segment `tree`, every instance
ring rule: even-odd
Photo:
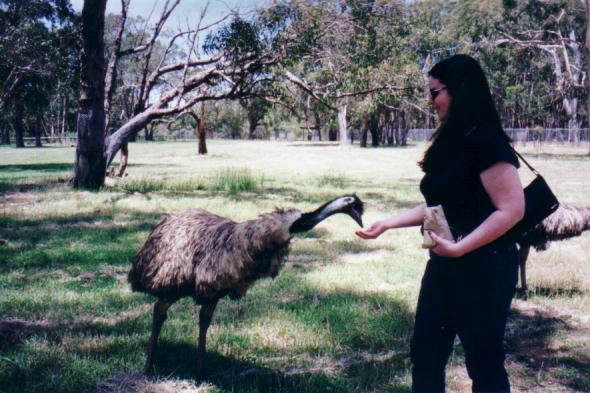
[[[525,78],[521,78],[520,85],[528,86],[532,83],[543,86],[546,90],[546,96],[552,100],[552,117],[555,123],[564,122],[570,131],[569,139],[576,142],[579,137],[579,102],[583,100],[587,92],[583,82],[586,78],[581,49],[584,45],[580,40],[583,27],[583,10],[577,7],[578,3],[566,0],[545,3],[533,0],[514,3],[505,14],[509,31],[501,31],[501,37],[495,41],[495,45],[510,45],[512,53],[519,52],[527,54],[525,69]],[[537,59],[547,72],[528,73],[531,58]],[[526,90],[517,90],[517,95],[526,97]],[[541,116],[547,118],[545,108],[541,108]],[[543,82],[538,79],[539,73],[544,76]],[[515,64],[512,56],[511,63]]]
[[[271,72],[272,67],[291,56],[298,43],[296,37],[283,34],[285,25],[263,18],[248,20],[236,16],[227,24],[207,36],[202,53],[196,44],[198,35],[227,19],[223,18],[212,25],[203,26],[199,20],[195,29],[183,31],[172,36],[159,63],[150,68],[152,54],[165,21],[179,1],[166,1],[162,14],[148,42],[141,45],[145,61],[133,116],[107,138],[105,126],[104,91],[104,81],[100,76],[104,71],[104,58],[99,58],[99,52],[103,53],[104,1],[85,0],[82,16],[82,59],[80,111],[78,125],[79,134],[74,186],[96,190],[103,183],[106,168],[123,145],[154,120],[183,113],[198,103],[256,96],[253,86]],[[174,43],[183,36],[190,45],[182,57],[177,56]],[[90,12],[94,12],[94,19],[88,17]]]
[[[104,153],[105,143],[104,72],[104,20],[106,0],[85,0],[82,12],[81,29],[81,40],[82,44],[81,53],[80,88],[79,109],[77,127],[77,134],[78,138],[73,183],[74,188],[97,189],[103,184],[107,165]]]
[[[354,113],[360,107],[377,109],[377,105],[358,105],[365,98],[372,102],[380,93],[391,94],[395,91],[404,90],[407,86],[399,87],[393,83],[395,74],[383,74],[379,70],[382,65],[387,63],[391,48],[397,40],[396,35],[389,35],[386,40],[380,41],[384,31],[394,31],[404,25],[403,6],[396,2],[386,2],[351,0],[322,0],[324,1],[303,3],[295,1],[288,3],[294,16],[305,22],[305,28],[313,35],[309,40],[311,47],[298,66],[285,71],[286,78],[309,94],[337,117],[340,133],[340,145],[345,146],[350,145],[351,138],[348,132],[348,122],[350,115],[357,124],[366,115],[362,113]],[[374,116],[368,112],[368,117]]]
[[[74,31],[75,16],[68,2],[59,0],[37,0],[24,2],[16,0],[0,0],[0,53],[11,55],[0,57],[0,116],[5,124],[11,124],[14,130],[17,147],[24,147],[24,134],[27,124],[34,124],[30,128],[36,136],[36,146],[41,144],[42,127],[45,123],[44,114],[48,109],[57,90],[65,92],[72,83],[77,65],[77,46]],[[5,141],[10,136],[6,133]]]
[[[255,134],[256,128],[260,125],[270,106],[270,102],[262,96],[256,96],[254,97],[241,99],[240,103],[246,111],[249,126],[248,127],[248,139],[255,139]]]

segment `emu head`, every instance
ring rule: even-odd
[[[363,202],[355,195],[346,195],[335,198],[321,206],[313,212],[303,213],[300,218],[293,222],[289,229],[290,233],[294,233],[306,231],[311,229],[320,222],[333,214],[342,213],[349,215],[352,218],[362,227]]]

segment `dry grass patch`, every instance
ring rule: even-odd
[[[161,378],[151,379],[142,374],[136,373],[119,373],[105,380],[99,382],[94,393],[204,393],[213,392],[212,385],[206,384],[198,386],[191,382],[175,379],[169,379]]]

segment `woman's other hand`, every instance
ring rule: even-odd
[[[457,258],[463,256],[465,253],[463,249],[460,244],[443,238],[437,235],[433,231],[428,231],[429,235],[433,239],[435,243],[434,247],[430,248],[434,253],[440,256],[445,257]]]
[[[381,235],[384,232],[389,229],[385,221],[378,221],[373,224],[366,230],[356,230],[356,235],[364,239],[374,239]]]

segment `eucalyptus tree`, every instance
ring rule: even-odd
[[[133,116],[107,138],[105,127],[105,96],[105,80],[101,76],[105,70],[104,51],[104,10],[105,0],[85,0],[82,15],[82,56],[80,109],[78,125],[78,145],[75,173],[73,183],[75,187],[95,189],[104,183],[105,170],[121,147],[153,120],[177,115],[188,110],[198,103],[253,96],[252,86],[260,80],[256,75],[264,76],[270,73],[273,67],[297,53],[301,40],[286,31],[287,23],[282,19],[255,18],[247,20],[237,15],[224,17],[212,25],[220,24],[230,17],[229,23],[221,25],[214,33],[210,33],[205,40],[202,52],[198,47],[198,37],[215,26],[202,24],[203,16],[196,22],[196,27],[174,34],[165,46],[163,57],[151,69],[149,65],[156,43],[162,31],[159,27],[172,12],[180,0],[169,0],[165,2],[161,18],[152,35],[142,45],[145,60],[137,99]],[[180,37],[184,37],[192,44],[182,57],[175,56],[174,44]]]
[[[270,100],[266,97],[273,94],[269,91],[272,86],[267,86],[263,83],[258,83],[252,88],[250,96],[239,99],[240,104],[245,110],[248,122],[248,139],[255,139],[255,133],[257,126],[262,125],[262,121],[272,105]]]
[[[0,0],[0,53],[4,54],[0,59],[0,112],[4,122],[10,122],[15,131],[16,147],[24,147],[23,137],[25,126],[32,118],[36,136],[36,144],[40,146],[40,135],[44,114],[58,85],[66,86],[70,84],[75,64],[76,42],[71,38],[76,36],[73,32],[75,17],[68,1],[58,0],[37,0],[24,2],[17,0]]]
[[[483,52],[489,54],[488,61],[496,63],[493,69],[497,70],[496,81],[505,83],[498,90],[505,95],[506,110],[513,113],[513,118],[517,118],[517,112],[521,113],[521,123],[534,123],[552,127],[567,126],[571,131],[571,138],[577,139],[577,130],[580,124],[580,102],[588,101],[588,91],[584,82],[587,77],[587,68],[583,60],[584,36],[587,21],[583,4],[573,0],[562,0],[547,2],[536,0],[522,0],[520,1],[506,1],[501,23],[497,23],[494,37],[484,41]]]
[[[377,41],[378,29],[383,25],[402,25],[403,21],[401,10],[405,7],[402,1],[381,2],[376,0],[324,0],[303,2],[294,0],[285,3],[295,17],[305,22],[306,31],[312,35],[308,37],[311,44],[307,53],[302,57],[297,66],[285,70],[285,75],[290,82],[305,91],[326,108],[337,114],[341,146],[350,145],[347,122],[351,108],[354,108],[362,97],[374,95],[384,91],[391,91],[397,89],[382,77],[381,84],[376,84],[375,71],[388,55],[386,47],[381,47]],[[387,38],[392,42],[398,38],[394,35]]]

